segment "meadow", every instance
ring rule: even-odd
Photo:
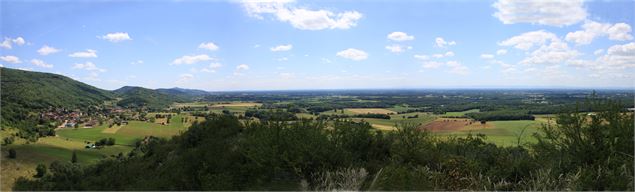
[[[106,157],[115,156],[121,154],[125,155],[134,148],[136,141],[148,136],[153,136],[167,138],[179,134],[187,129],[197,118],[191,116],[174,114],[168,125],[162,125],[158,123],[165,120],[160,120],[156,122],[128,121],[130,123],[119,126],[115,125],[109,128],[107,124],[90,128],[66,128],[58,129],[55,137],[40,137],[36,143],[27,143],[24,139],[19,139],[10,146],[2,148],[2,154],[7,154],[8,147],[17,151],[17,159],[8,159],[6,155],[2,155],[2,180],[2,191],[9,191],[13,185],[15,179],[23,176],[30,177],[35,174],[35,167],[39,164],[49,165],[52,161],[70,161],[74,150],[76,153],[79,164],[93,164]],[[89,149],[85,148],[87,142],[93,143],[104,138],[114,138],[116,143],[112,146],[108,146],[97,149]],[[182,122],[181,118],[189,118],[188,122]],[[3,137],[8,134],[11,131],[3,131]],[[154,116],[154,114],[150,114],[147,116]]]

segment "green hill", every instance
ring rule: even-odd
[[[9,125],[27,119],[28,114],[31,112],[51,107],[80,108],[95,105],[100,105],[105,101],[115,98],[111,92],[97,88],[64,76],[50,73],[34,72],[13,69],[1,67],[0,70],[1,88],[2,120],[4,125]]]
[[[112,92],[122,99],[116,104],[124,107],[137,107],[144,106],[149,108],[158,109],[164,108],[175,102],[182,102],[188,100],[186,97],[178,95],[168,94],[162,93],[156,90],[139,87],[125,86]]]

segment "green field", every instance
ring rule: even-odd
[[[394,130],[396,125],[403,123],[418,125],[423,125],[436,119],[436,116],[428,113],[422,112],[413,112],[415,113],[410,113],[390,115],[392,119],[387,119],[365,118],[353,118],[354,121],[365,121],[370,123],[374,125],[374,127],[383,130]],[[410,116],[414,116],[416,115],[420,115],[416,118],[407,118]]]
[[[480,112],[480,110],[478,109],[470,109],[472,110],[468,110],[459,112],[447,112],[441,116],[448,117],[465,117],[465,114],[470,113],[476,112]]]
[[[120,129],[115,133],[102,133],[106,129],[113,129],[104,124],[104,125],[93,128],[63,129],[56,132],[61,137],[79,141],[95,141],[104,138],[112,137],[116,139],[116,144],[121,145],[127,145],[132,146],[136,140],[148,136],[154,136],[168,138],[181,132],[185,131],[190,124],[180,122],[184,115],[174,115],[170,120],[170,125],[162,125],[155,123],[136,121],[129,121],[129,125],[122,125]]]
[[[486,140],[501,146],[513,146],[518,144],[518,140],[520,136],[520,144],[534,143],[536,140],[532,135],[537,132],[538,132],[543,122],[541,121],[521,120],[516,121],[492,121],[487,123],[492,125],[494,127],[488,128],[476,129],[480,125],[471,126],[468,128],[462,130],[447,132],[436,132],[432,134],[442,136],[456,136],[461,137],[466,136],[469,134],[475,135],[480,133],[486,135]]]

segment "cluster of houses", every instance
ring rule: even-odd
[[[104,108],[97,110],[91,110],[90,112],[86,112],[79,109],[52,108],[44,112],[40,113],[40,119],[49,121],[60,122],[58,128],[76,128],[81,126],[83,128],[91,128],[99,124],[99,119],[103,119],[113,115],[114,114],[122,114],[130,111],[129,109],[125,109],[118,107],[111,108]]]

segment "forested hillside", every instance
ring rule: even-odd
[[[188,100],[188,97],[186,95],[174,94],[170,94],[162,93],[156,90],[139,87],[125,86],[121,88],[113,91],[121,99],[117,104],[124,107],[140,107],[142,106],[154,109],[160,109],[168,107],[171,104],[175,102],[183,102]]]
[[[0,68],[2,113],[2,122],[6,125],[11,125],[27,119],[30,112],[50,108],[80,108],[95,105],[101,105],[105,101],[115,98],[111,92],[97,88],[64,76],[50,73],[33,72],[6,68]]]

